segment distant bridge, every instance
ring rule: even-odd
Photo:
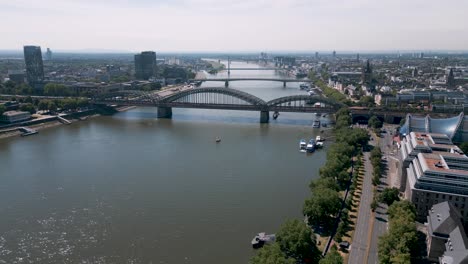
[[[245,77],[245,78],[240,77],[238,78],[228,78],[200,79],[191,79],[188,81],[193,82],[225,82],[225,87],[229,87],[229,82],[234,81],[272,81],[283,82],[283,87],[286,87],[286,83],[291,82],[306,82],[311,83],[314,81],[307,79],[296,79],[276,78],[260,78],[256,77],[252,78]]]
[[[253,95],[238,90],[227,88],[197,88],[174,92],[166,96],[158,96],[155,94],[138,92],[132,95],[130,91],[124,91],[107,94],[103,94],[96,97],[91,100],[96,104],[126,105],[149,106],[158,107],[158,118],[172,118],[172,108],[188,108],[211,109],[236,110],[260,111],[260,123],[269,123],[269,111],[280,112],[326,113],[332,113],[337,111],[343,104],[320,96],[298,95],[281,97],[267,102]],[[316,103],[324,104],[319,107],[315,106]]]
[[[279,70],[279,68],[270,67],[256,68],[231,68],[233,67],[230,68],[228,69],[232,71],[233,70]]]

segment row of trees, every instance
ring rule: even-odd
[[[370,160],[373,167],[373,177],[372,182],[374,186],[376,186],[380,184],[380,178],[382,174],[383,169],[382,164],[382,153],[380,147],[375,146],[372,150],[370,154]]]
[[[413,204],[410,201],[404,200],[402,201],[395,202],[388,208],[389,222],[389,228],[387,233],[380,237],[378,244],[378,251],[379,263],[386,264],[400,263],[402,264],[411,263],[411,256],[415,256],[419,255],[418,234],[415,223],[416,215],[416,210]]]

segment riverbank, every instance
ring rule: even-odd
[[[22,127],[26,127],[38,131],[63,125],[68,125],[74,123],[78,121],[84,121],[90,118],[102,116],[94,111],[90,111],[89,113],[74,113],[60,116],[71,123],[65,123],[61,121],[57,117],[53,118],[54,116],[43,118],[42,117],[43,121],[41,123],[41,117],[36,120],[31,120],[32,125],[26,125],[22,124],[22,123],[12,127],[4,129],[0,129],[0,139],[3,139],[12,137],[21,136],[22,132],[17,128]],[[122,112],[130,110],[136,108],[136,106],[121,106],[114,109],[118,112]]]

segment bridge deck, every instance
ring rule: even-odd
[[[198,81],[205,82],[214,82],[218,81],[220,82],[224,82],[229,81],[227,82],[234,81],[269,81],[288,82],[306,82],[310,83],[314,81],[306,79],[291,79],[271,78],[217,78],[215,79],[191,79],[188,81],[194,81],[194,82]]]

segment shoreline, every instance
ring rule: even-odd
[[[65,124],[56,119],[52,120],[41,123],[27,126],[23,126],[24,127],[30,128],[39,131],[50,128],[56,127],[62,125],[68,125],[70,124]],[[22,133],[16,128],[23,127],[19,125],[12,128],[8,129],[7,128],[8,132],[4,132],[0,131],[0,140],[15,137],[20,137]],[[74,118],[67,118],[68,122],[69,120],[71,125],[72,124],[79,121],[85,121],[89,118],[92,118],[97,117],[102,115],[98,114],[93,113],[93,114],[82,116],[86,119]],[[136,106],[126,106],[124,107],[120,107],[116,108],[117,112],[122,112],[130,110],[136,108]],[[11,130],[14,129],[16,130]]]

